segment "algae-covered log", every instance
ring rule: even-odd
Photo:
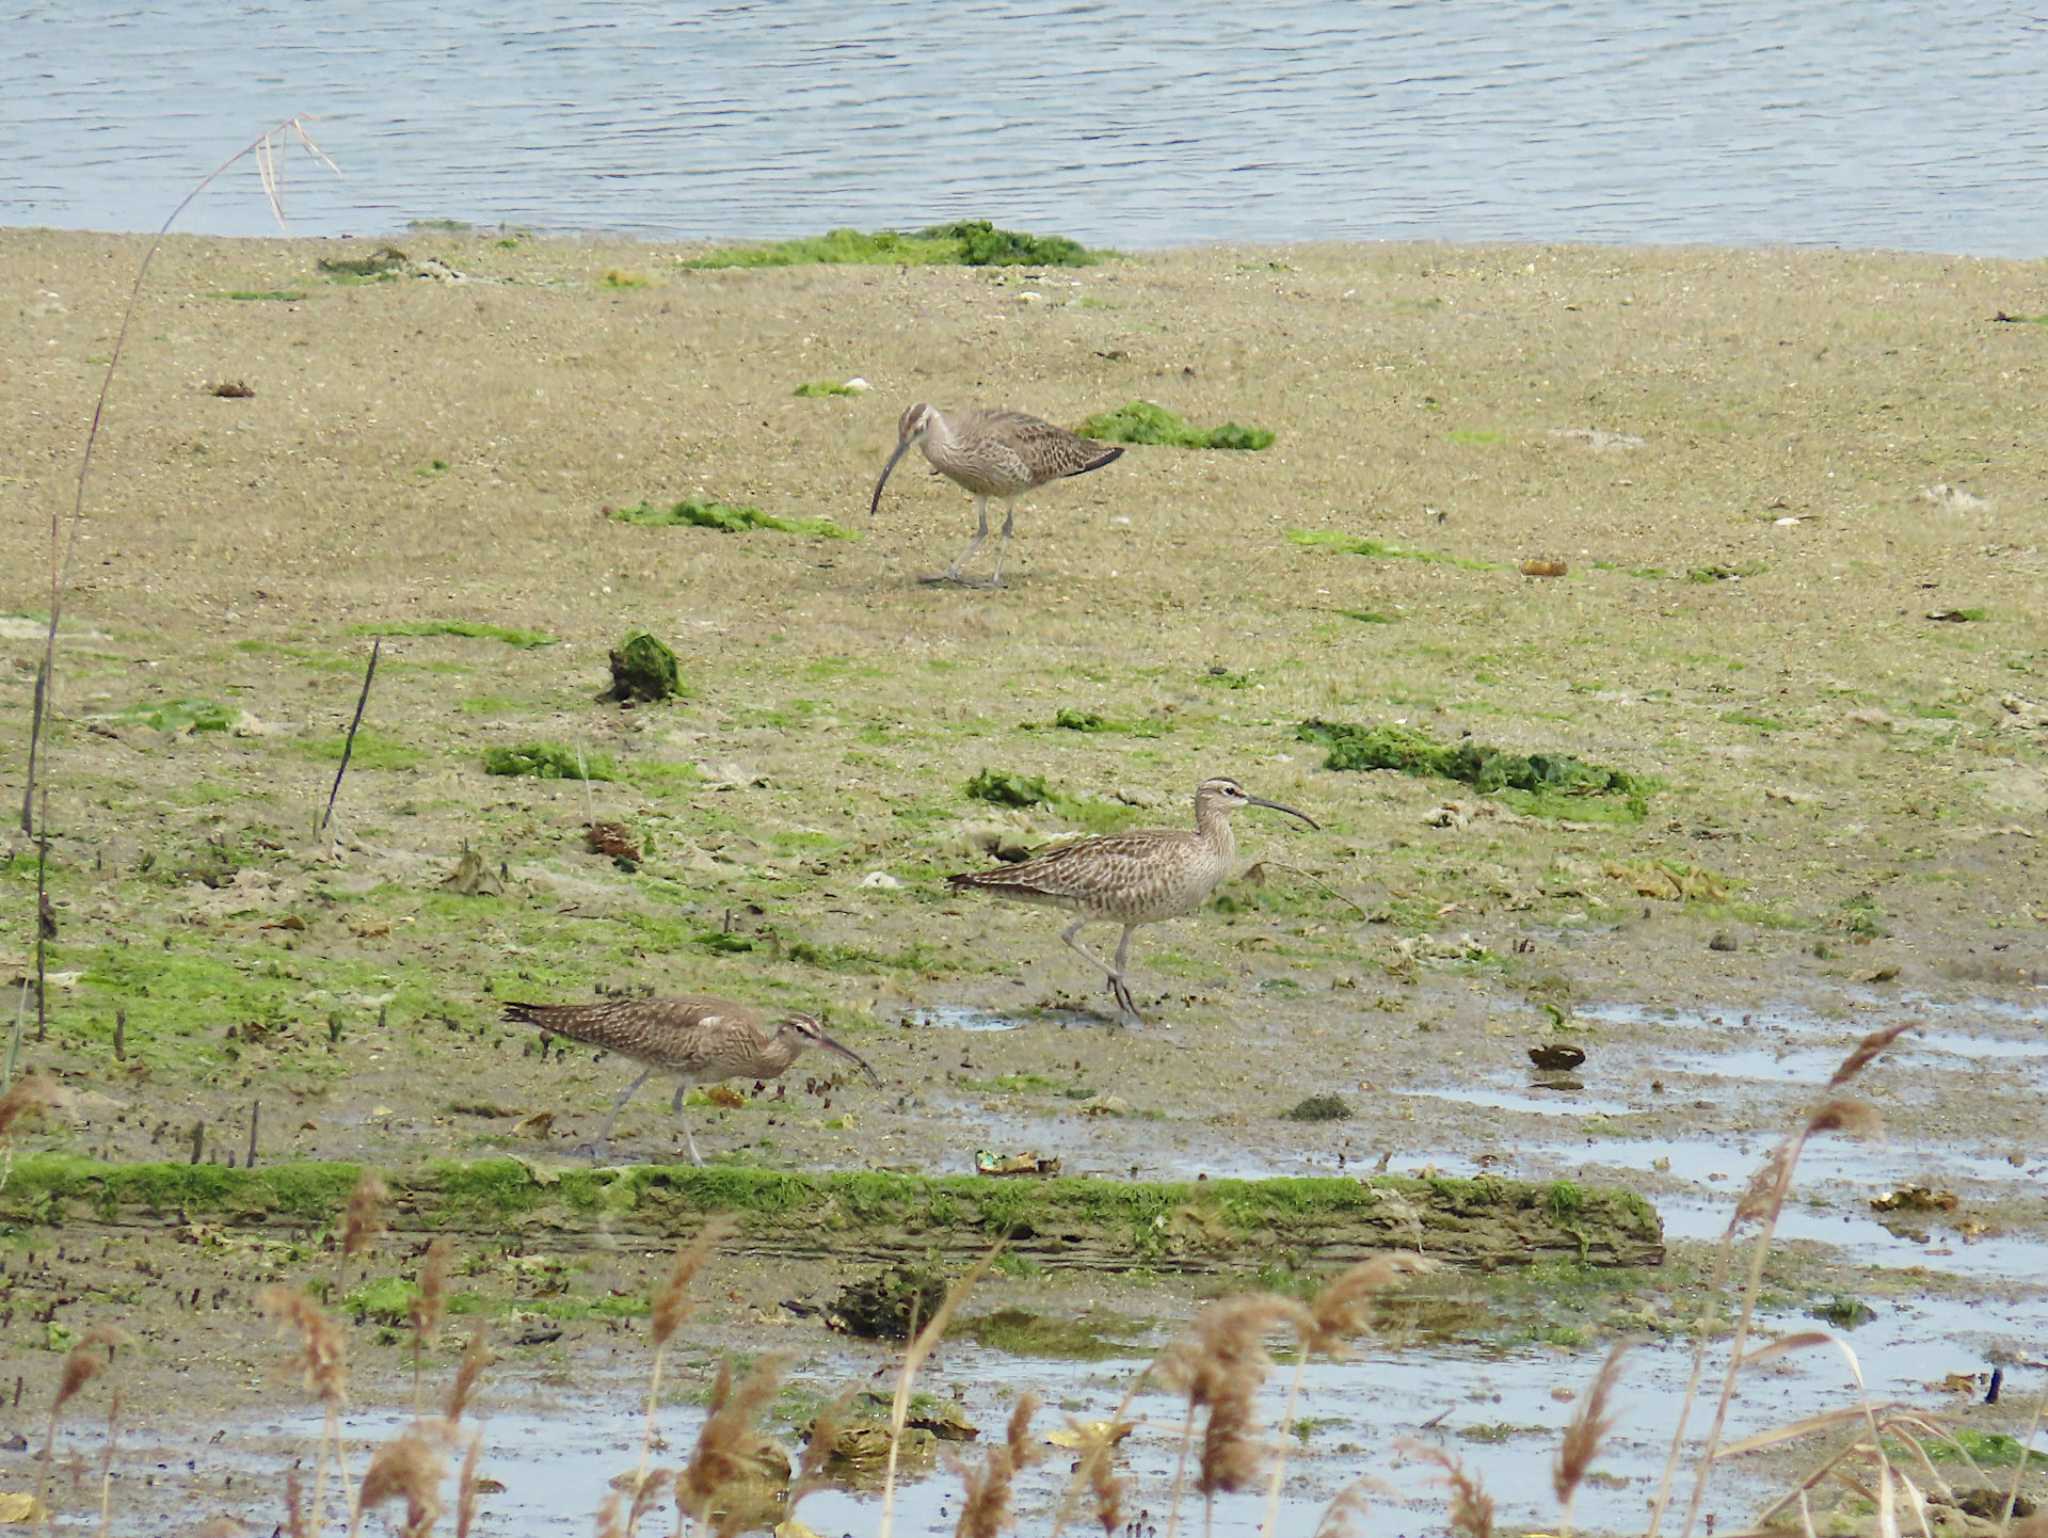
[[[1487,1268],[1561,1258],[1597,1265],[1654,1265],[1664,1254],[1660,1220],[1644,1199],[1623,1189],[1490,1179],[1382,1177],[1157,1183],[1081,1178],[1012,1181],[857,1172],[815,1174],[674,1166],[552,1170],[511,1159],[436,1163],[384,1176],[392,1192],[390,1226],[402,1232],[532,1236],[559,1248],[637,1238],[665,1241],[691,1231],[711,1212],[730,1213],[739,1225],[732,1247],[759,1255],[882,1263],[980,1254],[1001,1237],[1013,1252],[1045,1265],[1107,1270],[1249,1270],[1275,1264],[1339,1265],[1386,1250],[1417,1251],[1448,1262]],[[197,1217],[241,1227],[306,1230],[331,1223],[359,1174],[354,1165],[301,1163],[242,1170],[173,1164],[108,1165],[58,1155],[20,1159],[0,1197],[0,1224],[148,1226]]]

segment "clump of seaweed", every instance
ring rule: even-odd
[[[608,654],[612,685],[603,698],[615,701],[658,703],[681,693],[677,657],[668,645],[645,629],[633,629]]]
[[[609,516],[618,521],[649,527],[696,526],[731,533],[759,530],[779,531],[842,540],[858,539],[859,535],[825,518],[783,518],[749,505],[686,499],[662,508],[646,502],[610,510]]]
[[[1067,237],[1039,235],[1000,228],[985,219],[939,224],[912,232],[880,231],[869,233],[846,228],[834,229],[821,236],[800,238],[764,245],[725,248],[678,263],[686,269],[762,268],[817,264],[1078,267],[1091,265],[1114,253],[1090,249]]]
[[[617,777],[616,767],[608,755],[589,754],[554,743],[530,742],[518,746],[487,749],[483,756],[483,766],[487,774],[560,780],[614,781]]]
[[[1203,449],[1258,451],[1269,447],[1277,436],[1270,430],[1227,422],[1213,429],[1198,429],[1176,413],[1149,401],[1131,401],[1123,406],[1090,418],[1077,429],[1082,435],[1107,442]]]
[[[964,792],[968,797],[996,805],[1024,808],[1041,805],[1052,806],[1057,798],[1041,776],[1026,775],[1011,771],[984,768],[967,782]]]
[[[1324,768],[1335,770],[1394,770],[1414,776],[1437,776],[1468,784],[1481,793],[1518,792],[1536,799],[1520,804],[1526,810],[1549,813],[1558,809],[1558,798],[1623,797],[1636,818],[1643,814],[1651,782],[1615,768],[1594,764],[1570,754],[1523,754],[1466,739],[1454,744],[1442,742],[1423,730],[1392,722],[1372,726],[1312,719],[1299,723],[1296,738],[1323,745],[1327,750]]]
[[[932,1317],[944,1299],[948,1290],[943,1276],[924,1266],[898,1265],[845,1287],[831,1305],[830,1314],[849,1334],[866,1339],[909,1339],[919,1319]]]

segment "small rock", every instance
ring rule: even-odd
[[[899,879],[883,871],[877,870],[865,874],[860,883],[862,888],[870,889],[891,890],[900,889],[903,884]]]
[[[1739,950],[1739,943],[1735,937],[1725,932],[1717,932],[1709,939],[1708,948],[1716,952],[1733,953]]]
[[[871,383],[861,377],[855,376],[845,381],[842,388],[858,393],[864,393],[872,389]]]
[[[654,704],[679,694],[679,677],[676,657],[672,649],[643,628],[629,632],[609,657],[613,685],[603,698],[623,702],[641,701]]]
[[[1285,1119],[1300,1122],[1320,1122],[1349,1119],[1355,1114],[1340,1096],[1324,1094],[1307,1097],[1283,1114]]]
[[[1560,1071],[1574,1069],[1582,1065],[1586,1059],[1586,1052],[1578,1046],[1561,1043],[1543,1043],[1528,1048],[1529,1059],[1537,1068],[1549,1071]]]

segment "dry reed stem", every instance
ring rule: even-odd
[[[47,1522],[45,1498],[54,1454],[54,1439],[59,1421],[66,1405],[112,1365],[115,1350],[130,1338],[113,1326],[95,1326],[67,1353],[57,1390],[48,1415],[45,1446],[40,1460],[33,1509],[46,1512],[41,1521]]]
[[[677,1329],[696,1309],[690,1294],[691,1284],[724,1240],[735,1230],[736,1222],[727,1215],[717,1215],[707,1220],[692,1239],[678,1250],[667,1275],[650,1299],[650,1329],[655,1350],[650,1372],[642,1447],[636,1473],[644,1479],[657,1437],[657,1415],[660,1387],[668,1343]]]
[[[762,1357],[736,1388],[732,1386],[729,1365],[722,1364],[712,1403],[685,1467],[675,1482],[676,1502],[681,1515],[702,1522],[719,1492],[740,1479],[760,1476],[763,1438],[756,1423],[762,1410],[774,1399],[790,1358],[780,1353]]]
[[[476,1516],[477,1498],[480,1492],[478,1472],[483,1441],[480,1431],[469,1435],[467,1450],[459,1473],[456,1530],[456,1538],[469,1538]]]
[[[1088,1488],[1095,1501],[1095,1516],[1105,1534],[1112,1534],[1121,1523],[1121,1504],[1126,1482],[1115,1473],[1114,1458],[1118,1428],[1131,1429],[1125,1417],[1139,1390],[1149,1381],[1149,1367],[1133,1379],[1109,1419],[1098,1430],[1069,1415],[1068,1426],[1081,1440],[1083,1452],[1056,1508],[1049,1538],[1061,1538],[1074,1497],[1082,1487]]]
[[[106,1434],[101,1459],[101,1493],[98,1538],[107,1538],[111,1522],[111,1467],[115,1451],[118,1420],[123,1402],[118,1388],[110,1397]]]
[[[42,1073],[32,1071],[27,1073],[0,1097],[0,1137],[11,1136],[16,1122],[25,1122],[41,1112],[59,1107],[63,1102],[63,1093],[55,1080]]]
[[[296,1463],[286,1469],[285,1486],[286,1517],[283,1525],[287,1538],[308,1538],[308,1531],[302,1486],[298,1467]]]
[[[342,1253],[345,1258],[352,1258],[367,1248],[385,1228],[383,1210],[389,1199],[389,1189],[375,1172],[364,1171],[352,1191],[345,1212]]]
[[[1355,1520],[1362,1520],[1369,1510],[1367,1494],[1390,1495],[1396,1494],[1381,1481],[1371,1476],[1361,1476],[1339,1491],[1326,1507],[1311,1538],[1362,1538],[1360,1530],[1352,1525]]]
[[[1494,1503],[1477,1477],[1467,1473],[1459,1459],[1448,1452],[1430,1445],[1407,1441],[1399,1445],[1438,1467],[1451,1492],[1448,1520],[1452,1531],[1466,1538],[1491,1538],[1494,1522]]]
[[[378,1446],[368,1466],[354,1505],[349,1531],[352,1538],[359,1531],[362,1514],[399,1498],[406,1504],[406,1519],[400,1530],[403,1538],[426,1538],[441,1512],[439,1491],[448,1469],[437,1438],[426,1428],[416,1424]]]
[[[1301,1349],[1290,1382],[1276,1436],[1279,1452],[1273,1459],[1267,1487],[1265,1514],[1260,1530],[1264,1538],[1275,1538],[1288,1456],[1290,1435],[1308,1356],[1319,1352],[1334,1361],[1347,1357],[1350,1341],[1370,1327],[1369,1309],[1383,1291],[1406,1277],[1435,1269],[1435,1263],[1420,1256],[1388,1254],[1354,1264],[1323,1287],[1309,1305],[1300,1332]]]
[[[1553,1491],[1560,1505],[1560,1535],[1569,1538],[1575,1494],[1591,1468],[1600,1446],[1614,1429],[1614,1418],[1608,1408],[1610,1397],[1619,1379],[1622,1362],[1635,1342],[1623,1340],[1613,1346],[1575,1412],[1560,1444],[1553,1475]]]
[[[256,1299],[259,1310],[276,1322],[281,1332],[295,1332],[299,1341],[306,1386],[325,1408],[325,1418],[317,1454],[308,1531],[320,1534],[330,1447],[345,1489],[348,1484],[348,1472],[339,1434],[339,1412],[346,1400],[347,1374],[344,1339],[340,1331],[311,1298],[299,1290],[274,1283],[260,1290]]]
[[[444,1407],[444,1417],[452,1429],[459,1423],[469,1404],[483,1372],[497,1360],[487,1344],[487,1326],[480,1322],[470,1334]]]
[[[1264,1342],[1269,1329],[1285,1326],[1304,1339],[1316,1329],[1312,1311],[1295,1301],[1272,1295],[1249,1295],[1224,1299],[1203,1309],[1194,1319],[1191,1337],[1168,1347],[1152,1365],[1155,1378],[1185,1395],[1189,1410],[1169,1506],[1168,1536],[1177,1531],[1193,1417],[1197,1409],[1206,1409],[1196,1487],[1209,1502],[1216,1493],[1242,1490],[1259,1475],[1269,1451],[1258,1439],[1254,1399],[1274,1364]]]
[[[1699,1462],[1682,1538],[1691,1538],[1733,1389],[1734,1378],[1778,1213],[1789,1190],[1800,1151],[1825,1112],[1833,1123],[1827,1130],[1848,1125],[1848,1117],[1867,1124],[1866,1107],[1840,1100],[1831,1102],[1781,1144],[1752,1181],[1718,1243],[1706,1294],[1711,1300],[1720,1298],[1731,1268],[1737,1231],[1752,1215],[1764,1223],[1752,1253],[1751,1283],[1745,1287],[1740,1321],[1707,1449]],[[1704,1374],[1706,1354],[1711,1341],[1708,1318],[1704,1313],[1697,1326],[1694,1356],[1659,1483],[1643,1538],[1656,1538],[1669,1504],[1686,1434]],[[1902,1034],[1916,1026],[1911,1022],[1867,1034],[1845,1057],[1826,1086],[1833,1091],[1850,1083]],[[1753,1194],[1766,1193],[1763,1205],[1752,1210]],[[1861,1108],[1853,1113],[1845,1108],[1852,1104]]]
[[[1011,1490],[1014,1475],[1035,1461],[1037,1450],[1029,1438],[1029,1422],[1039,1403],[1037,1396],[1027,1390],[1019,1399],[1008,1422],[1005,1441],[987,1448],[980,1469],[954,1460],[954,1465],[962,1479],[965,1497],[955,1532],[957,1538],[996,1538],[1009,1525]]]
[[[425,1348],[437,1338],[439,1326],[445,1312],[448,1274],[453,1255],[452,1244],[444,1237],[437,1237],[429,1244],[422,1267],[418,1295],[410,1304],[409,1315],[413,1331],[414,1414],[421,1415],[422,1397],[422,1363]]]
[[[892,1400],[890,1440],[885,1467],[882,1519],[875,1538],[892,1538],[896,1479],[901,1439],[907,1417],[912,1386],[919,1370],[937,1345],[958,1306],[984,1276],[1005,1247],[999,1242],[949,1289],[928,1323],[908,1343]]]
[[[851,1385],[844,1389],[813,1418],[809,1438],[800,1457],[791,1485],[787,1503],[788,1513],[793,1517],[796,1507],[805,1497],[830,1483],[827,1472],[833,1450],[856,1391]]]

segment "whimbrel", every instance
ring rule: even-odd
[[[882,1082],[865,1060],[826,1034],[814,1016],[792,1012],[764,1032],[757,1011],[734,1001],[707,995],[575,1005],[505,1004],[504,1020],[539,1026],[543,1031],[616,1053],[642,1066],[642,1072],[614,1102],[599,1134],[589,1146],[594,1159],[602,1155],[619,1114],[635,1092],[654,1074],[674,1075],[679,1080],[671,1109],[682,1119],[685,1093],[691,1086],[730,1079],[765,1080],[780,1076],[809,1046],[821,1046],[854,1062],[878,1088]],[[684,1134],[694,1163],[704,1164],[685,1119]]]
[[[945,413],[925,403],[910,405],[899,421],[899,442],[879,478],[870,506],[874,516],[884,487],[896,464],[913,445],[919,445],[934,468],[975,496],[979,523],[974,540],[937,581],[960,581],[960,567],[977,553],[989,535],[987,503],[990,496],[1004,500],[1006,511],[990,586],[1001,587],[1001,568],[1014,521],[1014,498],[1057,479],[1080,475],[1107,465],[1122,455],[1122,447],[1102,444],[1032,416],[1008,410],[973,410]]]
[[[1320,825],[1300,811],[1247,793],[1235,780],[1223,777],[1204,780],[1195,791],[1195,830],[1149,830],[1086,838],[1054,847],[1020,863],[947,878],[951,888],[987,891],[1005,898],[1061,908],[1080,915],[1061,935],[1062,942],[1106,974],[1116,1002],[1133,1020],[1142,1023],[1127,981],[1127,951],[1134,928],[1196,911],[1231,870],[1236,850],[1229,817],[1241,806],[1261,806],[1295,816],[1315,829]],[[1104,962],[1079,943],[1078,934],[1090,922],[1116,922],[1123,926],[1113,965]]]

